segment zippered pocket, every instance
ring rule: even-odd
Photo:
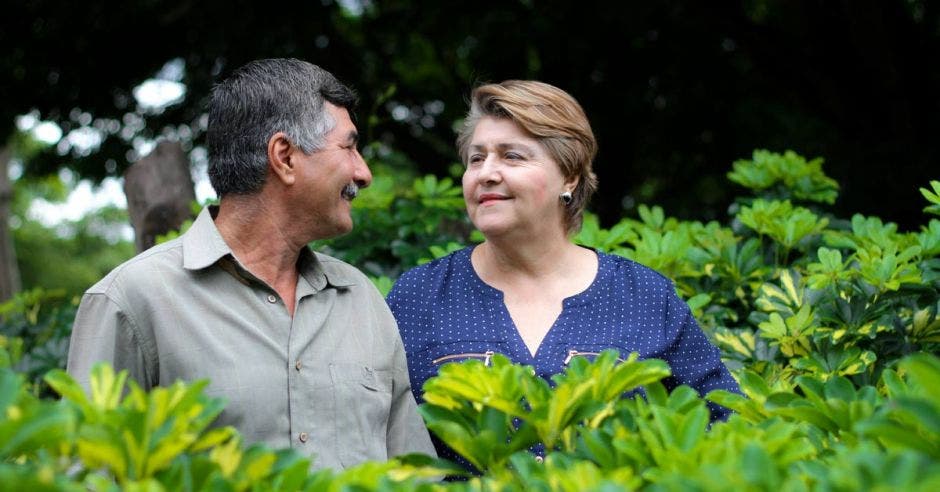
[[[586,351],[582,351],[575,349],[568,349],[566,357],[563,361],[563,365],[567,366],[570,362],[572,358],[577,356],[592,357],[592,358],[601,355],[600,352]],[[625,360],[621,358],[617,358],[617,362],[621,363]]]
[[[485,366],[489,366],[491,362],[491,359],[495,352],[491,350],[480,353],[464,353],[444,355],[432,360],[432,365],[439,365],[451,361],[463,359],[478,359],[482,360]]]

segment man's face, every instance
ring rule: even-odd
[[[327,134],[322,149],[305,155],[298,147],[295,151],[299,165],[297,169],[298,176],[297,187],[292,192],[298,207],[297,213],[306,230],[310,231],[313,240],[331,237],[349,232],[353,226],[350,212],[353,195],[349,191],[353,184],[362,189],[371,183],[372,175],[358,150],[358,133],[346,109],[326,102],[326,110],[335,122],[334,128]]]

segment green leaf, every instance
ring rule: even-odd
[[[940,181],[932,180],[930,184],[932,191],[925,188],[919,188],[921,194],[932,204],[929,206],[924,208],[924,211],[936,215],[940,215]]]

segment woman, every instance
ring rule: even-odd
[[[592,167],[597,144],[582,108],[569,94],[551,85],[533,81],[510,81],[478,87],[472,94],[471,108],[456,142],[465,167],[462,184],[469,218],[485,237],[484,242],[406,272],[397,283],[387,299],[398,322],[407,353],[413,392],[420,403],[422,385],[445,362],[503,354],[514,362],[531,365],[544,379],[562,371],[573,355],[595,355],[606,348],[618,349],[624,356],[636,350],[642,358],[661,358],[670,364],[673,374],[667,385],[687,384],[703,394],[715,389],[737,390],[738,386],[720,360],[718,350],[708,342],[684,302],[677,297],[672,282],[655,271],[621,257],[605,254],[573,244],[570,237],[580,228],[583,210],[597,183]],[[726,417],[727,409],[711,404],[712,420]]]

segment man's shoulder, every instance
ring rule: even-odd
[[[117,289],[124,289],[152,285],[155,275],[167,275],[177,271],[182,272],[182,238],[177,238],[150,248],[140,253],[111,270],[107,275],[87,290],[85,294],[111,294]]]

